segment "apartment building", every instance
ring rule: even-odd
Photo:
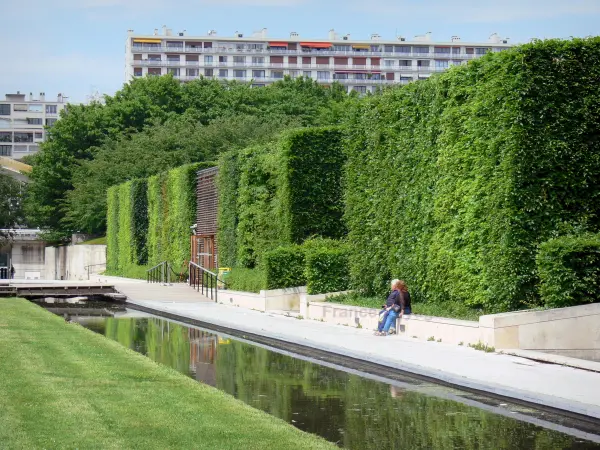
[[[507,40],[494,34],[484,43],[465,43],[455,36],[448,42],[433,42],[430,33],[410,40],[400,37],[395,40],[384,40],[374,33],[369,40],[353,40],[349,35],[340,36],[333,29],[329,33],[329,38],[324,40],[304,39],[293,31],[288,38],[268,39],[266,28],[247,38],[240,32],[231,37],[220,37],[213,29],[205,36],[188,36],[185,31],[175,34],[164,26],[161,34],[155,29],[153,35],[137,35],[129,29],[126,44],[126,82],[136,77],[170,74],[182,81],[190,81],[200,76],[251,83],[258,88],[286,77],[309,77],[326,86],[336,81],[350,89],[363,93],[376,90],[380,85],[403,84],[428,77],[433,73],[445,70],[454,65],[459,65],[490,52],[501,51],[511,47]]]
[[[35,154],[39,149],[39,144],[44,141],[47,131],[47,127],[52,127],[59,117],[59,113],[66,106],[66,97],[59,93],[56,100],[46,100],[44,92],[40,94],[36,100],[31,93],[27,96],[18,92],[14,94],[6,94],[4,101],[0,100],[0,156],[19,159],[26,155]]]

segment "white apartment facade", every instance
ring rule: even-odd
[[[411,42],[400,36],[395,40],[383,40],[375,33],[370,40],[353,40],[348,36],[340,36],[332,29],[327,40],[302,39],[296,32],[284,39],[268,39],[266,29],[247,37],[238,32],[232,37],[220,37],[213,29],[205,36],[187,36],[186,32],[174,33],[165,26],[161,35],[156,28],[152,35],[137,35],[129,29],[126,44],[126,82],[138,77],[170,74],[183,82],[202,77],[249,82],[258,87],[277,81],[286,77],[309,77],[326,86],[336,81],[350,89],[362,93],[375,90],[382,85],[403,84],[428,77],[433,73],[442,71],[452,66],[461,64],[490,52],[502,51],[511,47],[507,40],[494,33],[486,43],[465,43],[455,36],[448,42],[432,42],[430,33],[416,37]]]
[[[52,127],[59,117],[60,111],[66,106],[66,97],[58,93],[56,100],[47,100],[42,92],[36,100],[31,93],[27,96],[18,92],[14,94],[6,94],[4,101],[0,100],[0,156],[16,159],[20,159],[24,156],[34,154],[39,150],[39,144],[45,140],[48,127]]]

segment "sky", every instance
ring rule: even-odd
[[[86,102],[93,93],[113,95],[124,84],[125,44],[128,28],[139,34],[149,34],[165,25],[176,33],[184,30],[191,36],[205,35],[209,29],[217,30],[219,36],[232,36],[237,31],[249,36],[254,31],[267,27],[269,38],[286,38],[292,30],[302,37],[326,39],[331,28],[342,35],[350,34],[352,39],[368,39],[372,33],[379,33],[383,39],[393,39],[400,34],[408,39],[431,31],[433,41],[449,41],[453,34],[468,42],[486,42],[493,32],[509,38],[511,43],[526,43],[532,39],[582,37],[600,35],[600,0],[363,0],[59,0],[0,0],[0,15],[3,25],[0,29],[0,97],[6,93],[46,92],[46,98],[53,98],[59,93],[68,96],[68,102]]]

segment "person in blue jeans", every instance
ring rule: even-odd
[[[392,281],[392,291],[386,302],[386,310],[388,311],[382,314],[387,314],[379,324],[378,331],[374,334],[381,336],[387,335],[391,327],[395,322],[398,317],[402,317],[405,315],[411,314],[411,299],[406,284],[403,280],[396,280],[398,279]]]

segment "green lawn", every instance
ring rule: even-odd
[[[199,383],[76,324],[67,324],[63,320],[24,300],[0,298],[0,447],[12,449],[40,448],[163,449],[173,448],[216,449],[323,449],[336,447],[317,437],[300,431],[285,422],[253,408],[216,389]]]

